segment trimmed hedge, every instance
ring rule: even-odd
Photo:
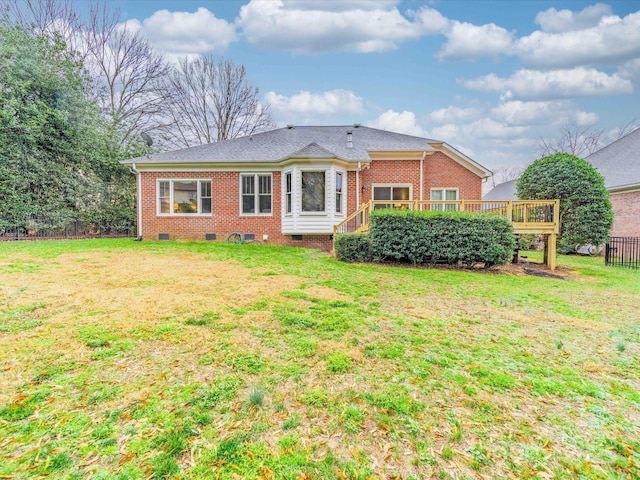
[[[409,261],[415,264],[430,264],[444,262],[450,264],[461,263],[469,267],[482,262],[486,268],[496,265],[508,263],[513,258],[516,242],[512,225],[507,219],[489,214],[473,214],[468,212],[448,211],[427,211],[383,209],[372,211],[369,218],[372,254],[373,259],[378,260]]]
[[[339,260],[350,262],[367,262],[372,260],[371,245],[370,237],[368,233],[346,233],[342,234],[337,234],[334,239],[334,248],[336,256]]]

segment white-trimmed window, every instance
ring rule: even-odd
[[[285,214],[291,214],[293,210],[293,195],[292,197],[293,189],[293,185],[292,180],[293,182],[292,172],[285,172]]]
[[[270,215],[272,212],[272,174],[243,174],[240,176],[241,198],[241,214],[246,215]]]
[[[325,171],[301,171],[302,184],[301,186],[302,212],[314,212],[316,213],[325,212],[326,194]]]
[[[343,213],[343,188],[344,174],[341,172],[336,172],[335,187],[335,213]]]
[[[431,189],[430,199],[434,201],[458,201],[458,188],[443,188],[441,189]],[[448,205],[444,204],[440,204],[438,205],[432,205],[431,208],[433,210],[457,210],[457,204],[451,204]]]
[[[373,201],[392,201],[389,203],[376,203],[373,209],[392,208],[410,208],[410,204],[406,202],[411,199],[411,185],[403,184],[399,184],[395,185],[391,184],[382,184],[378,185],[373,185]]]
[[[211,214],[212,210],[211,180],[175,179],[177,180],[158,180],[157,185],[157,196],[158,214],[163,215]]]

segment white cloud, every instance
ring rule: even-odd
[[[210,52],[217,53],[224,52],[237,38],[234,25],[222,19],[217,18],[214,14],[202,6],[192,13],[186,12],[171,12],[167,10],[158,10],[151,16],[143,20],[142,24],[135,25],[130,22],[127,24],[135,28],[141,28],[154,46],[158,49],[170,55],[191,55]]]
[[[569,123],[574,123],[580,125],[593,125],[598,119],[598,115],[594,113],[581,111],[574,102],[563,100],[556,101],[532,101],[528,102],[518,101],[509,101],[500,104],[491,111],[491,117],[497,121],[512,125],[528,126],[539,125],[563,125]]]
[[[542,68],[569,67],[584,65],[615,65],[640,57],[640,12],[635,12],[623,18],[611,15],[602,17],[597,25],[584,29],[555,32],[537,31],[528,36],[520,38],[515,44],[514,49],[525,66]]]
[[[475,108],[462,108],[454,106],[449,107],[432,111],[429,115],[430,120],[434,122],[443,124],[460,121],[468,121],[476,118],[481,112]]]
[[[334,115],[342,114],[355,115],[360,115],[364,112],[363,99],[349,90],[336,89],[320,93],[313,93],[306,91],[301,91],[297,94],[288,97],[271,91],[265,95],[265,100],[271,107],[274,112],[280,117],[288,118],[301,116],[309,118],[314,118],[320,116],[328,117]]]
[[[402,2],[399,0],[342,0],[338,1],[314,0],[282,0],[282,5],[286,8],[290,8],[302,10],[326,10],[330,11],[363,10],[374,10],[382,8],[391,8]]]
[[[620,67],[618,71],[620,77],[631,80],[636,84],[640,84],[640,58],[639,58],[628,62],[627,62]]]
[[[558,10],[551,8],[536,15],[535,22],[540,25],[542,31],[553,33],[580,30],[597,26],[603,18],[612,15],[612,8],[608,5],[600,3],[590,6],[588,6],[581,11],[575,12],[566,9]]]
[[[491,74],[472,80],[464,81],[463,85],[469,88],[484,91],[501,93],[505,98],[540,99],[553,99],[625,94],[634,92],[632,83],[616,74],[611,75],[597,70],[579,67],[574,69],[556,70],[544,72],[524,69],[519,70],[507,78],[499,77],[495,74]]]
[[[356,1],[340,2],[311,2],[278,0],[274,1],[251,0],[248,4],[241,7],[237,23],[248,42],[252,45],[275,50],[285,50],[299,54],[318,54],[330,52],[353,52],[362,53],[383,52],[397,49],[400,43],[417,38],[432,31],[435,25],[438,29],[444,17],[438,18],[437,12],[424,7],[417,12],[410,12],[413,21],[402,15],[395,6],[395,2]]]
[[[571,124],[575,124],[582,127],[591,126],[595,125],[599,121],[599,116],[594,112],[587,112],[579,111],[574,113],[573,117],[571,122],[565,122]]]
[[[510,52],[511,47],[513,40],[513,33],[492,23],[479,26],[468,23],[463,23],[455,21],[452,25],[451,29],[446,33],[447,41],[436,55],[441,60],[447,60],[451,61],[462,60],[470,60],[485,57],[496,57]]]
[[[416,115],[412,112],[406,111],[400,112],[396,112],[392,110],[388,110],[380,115],[373,121],[367,123],[367,126],[380,129],[417,136],[425,136],[426,134],[422,127],[417,124]]]

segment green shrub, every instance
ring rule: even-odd
[[[609,237],[613,221],[612,205],[602,176],[588,161],[566,153],[556,153],[533,162],[525,171],[517,182],[517,191],[519,199],[560,199],[560,233],[558,237],[558,251],[566,253],[573,252],[577,244],[591,243],[597,245],[605,243]]]
[[[507,263],[513,257],[515,245],[515,237],[511,223],[506,219],[495,215],[453,211],[427,211],[382,209],[373,211],[370,215],[370,230],[373,259],[380,260],[409,261],[415,264],[424,264],[443,263],[454,264],[461,263],[469,267],[479,263],[484,263],[485,267]]]
[[[336,257],[340,260],[350,262],[366,262],[372,260],[370,238],[368,233],[346,233],[344,234],[337,234],[334,239],[334,246]]]

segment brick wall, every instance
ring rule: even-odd
[[[482,179],[441,152],[437,152],[425,157],[423,163],[423,200],[429,200],[431,188],[459,188],[459,200],[481,200]],[[420,200],[420,160],[377,160],[372,162],[370,168],[361,172],[360,185],[366,187],[360,198],[361,203],[371,200],[372,196],[372,184],[412,184],[412,200]]]
[[[268,234],[268,243],[282,245],[302,246],[330,250],[332,246],[330,235],[303,235],[303,240],[293,240],[291,236],[281,235],[281,172],[275,170],[272,174],[272,216],[240,216],[240,172],[142,172],[142,209],[143,239],[157,239],[160,233],[169,233],[169,239],[204,240],[206,234],[215,233],[218,241],[224,241],[230,232],[253,233],[260,240]],[[163,179],[206,179],[212,181],[212,206],[213,214],[204,216],[158,216],[156,201],[156,180]],[[424,158],[423,199],[429,200],[431,188],[459,188],[459,199],[481,199],[481,178],[439,152]],[[366,188],[360,195],[360,204],[370,200],[372,192],[371,185],[389,183],[412,184],[413,199],[420,199],[420,160],[374,160],[369,169],[360,172],[360,188]],[[348,215],[356,209],[356,172],[347,172]]]
[[[640,237],[640,190],[635,192],[615,193],[611,194],[610,197],[612,203],[614,215],[614,222],[612,232],[612,236],[629,237]]]

